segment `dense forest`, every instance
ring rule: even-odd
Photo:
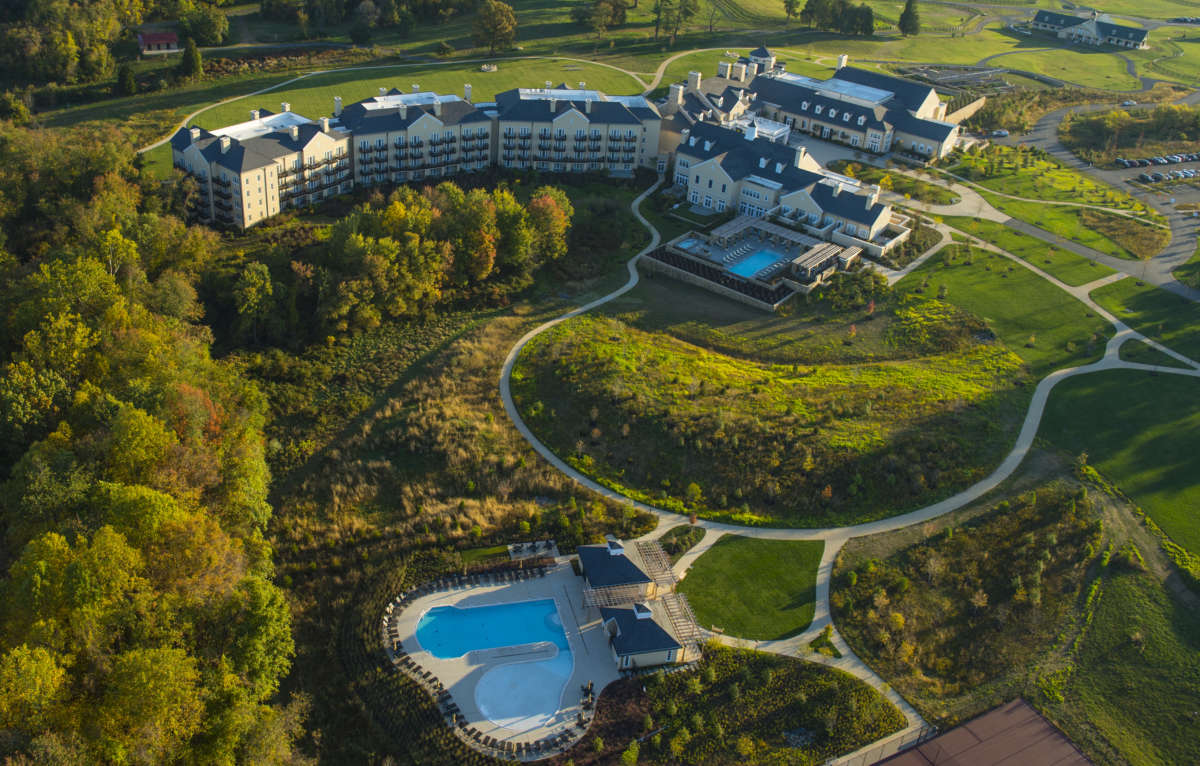
[[[506,187],[465,191],[452,183],[371,196],[321,227],[296,220],[250,235],[223,235],[184,220],[189,182],[149,180],[137,168],[132,147],[117,133],[39,131],[0,126],[0,449],[5,454],[0,499],[0,756],[40,763],[300,763],[314,747],[301,741],[309,700],[303,692],[280,694],[295,652],[289,598],[276,583],[266,439],[270,402],[240,359],[213,354],[218,334],[227,352],[274,344],[295,350],[357,335],[393,321],[423,322],[452,307],[497,304],[530,285],[538,268],[564,256],[574,210],[568,197],[554,186],[533,187],[518,198]],[[233,247],[249,241],[259,248],[250,256]]]

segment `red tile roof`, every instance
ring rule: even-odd
[[[169,31],[165,32],[142,32],[138,34],[139,43],[144,47],[149,45],[170,44],[178,44],[178,35],[174,32]]]

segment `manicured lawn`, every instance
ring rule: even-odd
[[[1085,87],[1121,91],[1133,90],[1139,87],[1139,82],[1126,71],[1125,63],[1106,49],[1091,49],[1087,46],[1071,49],[1059,47],[1056,40],[1046,38],[1038,42],[1044,42],[1051,50],[1018,52],[995,61],[992,65],[1042,74]]]
[[[1174,368],[1191,369],[1184,364],[1142,341],[1131,340],[1124,343],[1119,350],[1119,359],[1126,361]]]
[[[1174,277],[1183,283],[1191,287],[1200,289],[1200,247],[1197,252],[1185,263],[1176,268],[1172,273]]]
[[[1168,230],[1104,212],[1064,206],[1046,205],[1037,202],[1008,199],[985,191],[980,194],[995,208],[1017,219],[1102,253],[1124,259],[1148,258],[1159,252],[1169,241]]]
[[[931,297],[943,287],[947,288],[945,300],[985,320],[997,337],[1031,367],[1036,376],[1040,377],[1055,369],[1089,363],[1101,357],[1106,339],[1112,334],[1112,327],[1100,317],[1092,316],[1085,306],[1067,293],[1029,270],[1001,256],[962,246],[952,246],[943,249],[898,283],[896,289],[907,292],[923,291]]]
[[[1143,334],[1195,360],[1200,360],[1200,305],[1149,284],[1139,284],[1135,279],[1129,278],[1107,285],[1091,293],[1092,299]]]
[[[642,87],[632,77],[612,69],[593,64],[547,59],[500,61],[497,72],[480,72],[478,63],[439,65],[427,64],[390,66],[359,71],[345,71],[313,76],[268,94],[239,100],[208,110],[194,120],[195,124],[214,127],[247,120],[249,109],[259,106],[278,112],[280,102],[289,102],[293,111],[314,119],[332,113],[334,96],[341,96],[345,105],[376,95],[381,87],[409,92],[416,83],[421,89],[463,95],[463,84],[472,84],[472,101],[490,101],[497,92],[516,87],[541,87],[546,80],[558,84],[564,82],[573,87],[582,80],[588,87],[616,94],[641,93]]]
[[[1200,417],[1200,379],[1164,373],[1155,375],[1138,371],[1114,370],[1068,379],[1054,388],[1039,433],[1057,446],[1073,454],[1088,452],[1089,462],[1137,502],[1172,539],[1195,554],[1200,554]]]
[[[945,223],[977,237],[982,240],[1005,250],[1040,268],[1068,285],[1076,286],[1088,283],[1115,273],[1111,268],[1079,256],[1069,251],[1059,250],[1041,240],[1009,228],[997,222],[964,217],[945,217]]]
[[[1065,704],[1052,709],[1056,717],[1066,718],[1069,734],[1085,743],[1094,738],[1116,748],[1121,756],[1135,766],[1195,763],[1200,749],[1200,726],[1197,722],[1197,691],[1200,687],[1200,612],[1178,602],[1153,575],[1118,571],[1104,577],[1094,620],[1078,652],[1076,671],[1065,693]]]
[[[720,627],[727,635],[756,640],[782,639],[800,633],[811,623],[814,611],[816,576],[824,546],[823,541],[785,541],[726,536],[698,558],[678,587],[687,597],[701,625],[707,628]]]

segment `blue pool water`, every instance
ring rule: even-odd
[[[540,600],[466,608],[447,606],[434,607],[424,614],[418,622],[416,637],[422,648],[441,659],[459,657],[471,651],[541,642],[551,642],[563,653],[569,654],[568,643],[553,599]]]
[[[786,257],[780,253],[767,249],[761,249],[742,260],[728,267],[732,273],[745,278],[752,278],[761,270]]]

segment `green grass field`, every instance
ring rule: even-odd
[[[1200,306],[1184,298],[1148,284],[1140,284],[1134,279],[1124,279],[1091,292],[1092,299],[1141,333],[1195,360],[1200,360]]]
[[[1182,369],[1190,369],[1188,366],[1142,341],[1131,340],[1122,344],[1119,350],[1119,358],[1124,361]]]
[[[715,626],[731,636],[759,640],[782,639],[802,632],[811,622],[814,612],[816,576],[824,546],[822,541],[784,541],[725,536],[697,559],[678,588],[689,600],[701,625],[707,628]]]
[[[1086,284],[1115,273],[1111,268],[1079,256],[1069,251],[1059,250],[1041,240],[1016,231],[996,222],[965,217],[947,217],[943,220],[948,225],[959,229],[1007,251],[1040,268],[1068,285],[1075,286]]]
[[[500,61],[497,72],[480,72],[478,64],[435,65],[431,64],[389,66],[358,71],[346,71],[313,76],[261,96],[245,98],[210,109],[194,120],[195,124],[214,127],[247,120],[249,110],[259,105],[277,112],[280,102],[289,102],[293,111],[311,118],[332,114],[334,96],[341,96],[346,104],[377,95],[379,87],[409,91],[415,83],[420,89],[462,95],[464,84],[471,84],[473,101],[491,101],[496,93],[516,87],[541,87],[547,80],[556,85],[564,82],[573,87],[582,80],[588,87],[615,94],[634,94],[643,89],[635,79],[619,71],[596,64],[546,59]]]
[[[1094,619],[1077,655],[1075,672],[1065,691],[1065,704],[1051,708],[1052,716],[1065,722],[1069,734],[1083,741],[1098,740],[1104,750],[1117,749],[1121,761],[1137,766],[1195,763],[1200,749],[1200,726],[1197,722],[1196,690],[1200,688],[1200,612],[1181,604],[1154,576],[1145,573],[1117,572],[1105,575]]]
[[[1029,365],[1039,378],[1055,369],[1085,364],[1101,357],[1106,339],[1112,334],[1112,326],[1098,317],[1092,316],[1085,306],[1070,295],[1027,269],[1001,256],[961,245],[943,249],[895,285],[902,292],[924,291],[935,296],[943,286],[947,289],[945,300],[985,320],[998,338]]]
[[[1105,212],[1064,206],[1048,205],[1033,201],[1013,200],[984,191],[980,194],[995,208],[1017,219],[1107,255],[1128,260],[1151,257],[1169,242],[1169,230]]]
[[[1088,452],[1089,462],[1137,502],[1172,539],[1194,553],[1200,554],[1200,486],[1195,479],[1200,473],[1200,379],[1170,374],[1151,375],[1140,371],[1114,370],[1072,378],[1057,385],[1052,394],[1039,433],[1057,446],[1073,454]]]
[[[1086,46],[1069,49],[1058,47],[1054,39],[1035,36],[1034,40],[1050,50],[1016,52],[995,61],[992,65],[1037,73],[1089,88],[1122,91],[1134,90],[1140,87],[1139,81],[1127,72],[1125,63],[1105,48],[1090,49]]]

